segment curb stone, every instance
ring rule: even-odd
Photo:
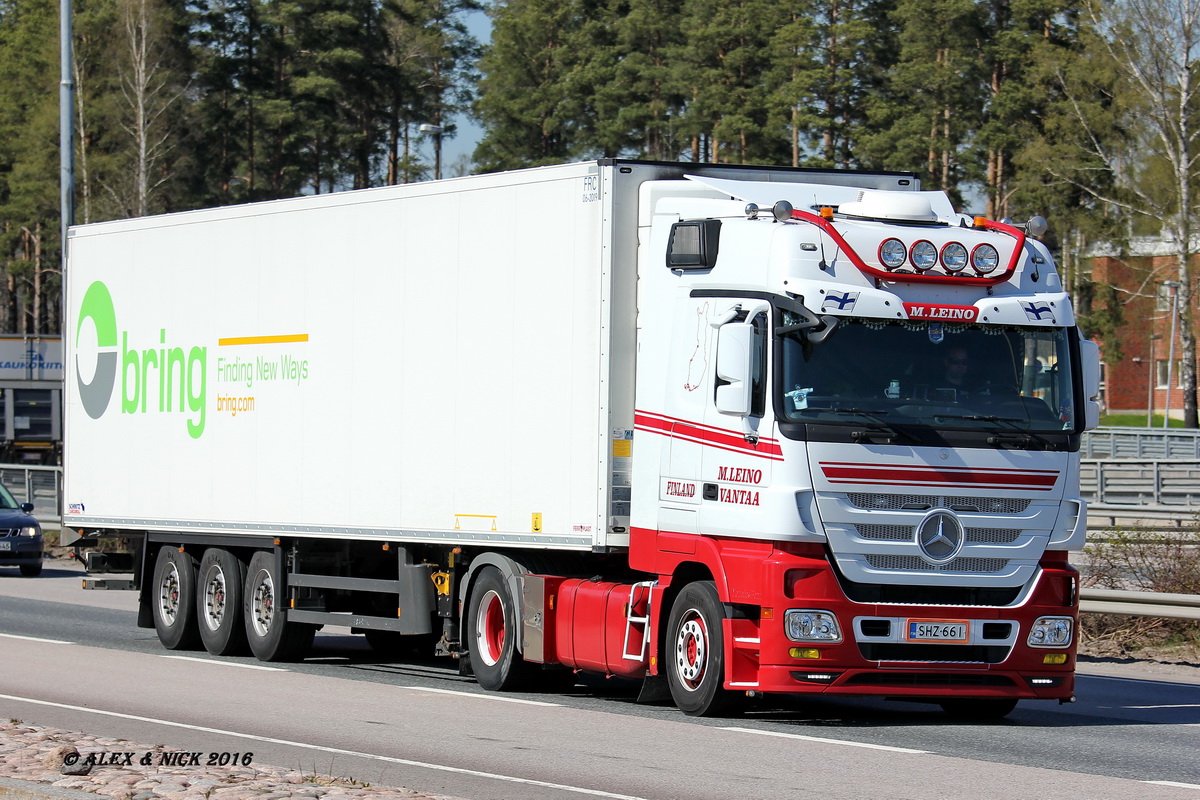
[[[0,722],[0,800],[169,800],[347,800],[458,800],[454,798],[396,786],[364,784],[354,780],[314,774],[263,764],[200,767],[135,764],[101,764],[72,772],[65,757],[117,751],[142,751],[146,753],[172,753],[175,749],[73,732],[11,720]]]
[[[96,800],[97,794],[30,781],[0,777],[0,798],[6,798],[10,800]]]

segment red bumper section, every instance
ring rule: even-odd
[[[1066,699],[1073,696],[1078,612],[1078,572],[1066,562],[1065,553],[1046,553],[1035,587],[1022,604],[1015,607],[964,606],[960,607],[857,603],[846,598],[820,548],[797,547],[788,551],[776,550],[763,563],[761,606],[740,605],[723,627],[727,688],[767,693],[946,698]],[[526,576],[525,658],[546,663],[559,663],[583,671],[637,679],[657,672],[659,629],[669,612],[663,601],[670,593],[669,578],[661,578],[655,587],[544,576]],[[842,637],[840,643],[798,642],[786,638],[785,618],[788,608],[831,611],[837,618]],[[1026,642],[1034,621],[1043,616],[1071,617],[1074,634],[1070,646],[1054,648],[1032,647]],[[968,622],[971,642],[908,642],[909,623],[934,623]],[[753,607],[758,615],[743,613]]]

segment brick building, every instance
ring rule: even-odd
[[[1092,253],[1092,277],[1095,282],[1119,287],[1118,298],[1123,304],[1123,320],[1117,331],[1121,352],[1121,359],[1110,358],[1111,348],[1101,341],[1102,376],[1102,407],[1107,414],[1161,414],[1168,409],[1171,418],[1181,418],[1183,414],[1182,376],[1180,368],[1182,351],[1176,320],[1172,352],[1174,281],[1179,276],[1169,243],[1157,238],[1134,239],[1127,250],[1120,254],[1098,250]],[[1193,328],[1200,331],[1200,315],[1192,308]],[[1168,372],[1171,386],[1168,390]]]

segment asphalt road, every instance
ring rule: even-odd
[[[446,660],[406,664],[380,660],[359,637],[320,633],[313,654],[300,664],[277,665],[162,650],[152,630],[136,628],[133,593],[83,592],[77,571],[49,561],[42,579],[21,579],[14,570],[0,569],[0,717],[200,752],[252,752],[259,763],[468,798],[752,798],[1031,798],[1200,798],[1200,685],[1084,675],[1074,705],[1023,702],[1004,722],[976,725],[953,722],[933,706],[876,700],[770,700],[737,719],[695,720],[668,706],[638,705],[634,686],[596,679],[565,694],[498,695],[483,692]]]

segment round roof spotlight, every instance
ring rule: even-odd
[[[792,204],[784,200],[780,200],[774,204],[772,210],[774,218],[780,222],[784,222],[793,218],[793,208]]]
[[[758,205],[752,202],[746,205],[744,210],[745,216],[749,219],[757,219],[760,209]]]
[[[910,258],[914,267],[919,271],[924,272],[932,268],[937,264],[938,256],[938,249],[930,242],[922,240],[915,243],[912,248],[910,254]]]
[[[985,243],[977,246],[972,253],[971,258],[972,268],[981,275],[987,275],[996,270],[999,265],[999,256],[998,252],[994,246]]]
[[[941,261],[944,268],[948,273],[955,274],[959,273],[967,266],[969,258],[968,252],[965,246],[957,242],[951,242],[944,246],[941,252]]]
[[[907,248],[899,239],[891,238],[886,240],[880,245],[879,252],[879,260],[887,269],[892,270],[902,266],[905,262],[908,256]]]

